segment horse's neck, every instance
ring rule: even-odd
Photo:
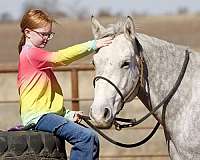
[[[162,40],[144,35],[140,34],[138,38],[143,48],[143,53],[148,70],[148,76],[150,92],[151,99],[152,105],[153,108],[160,103],[161,100],[163,100],[173,86],[180,72],[184,59],[184,54],[186,47],[183,47],[172,44]],[[140,93],[140,97],[139,97],[146,107],[150,110],[151,110],[149,103],[151,102],[145,100],[147,100],[147,95],[145,95],[144,90]],[[161,110],[159,110],[156,114],[156,118],[161,121]]]

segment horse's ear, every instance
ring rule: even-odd
[[[135,38],[135,32],[136,34],[134,22],[132,18],[129,16],[128,15],[124,25],[124,32],[125,36],[129,39],[132,40]]]
[[[93,34],[96,40],[97,39],[100,37],[100,36],[102,32],[105,28],[100,24],[98,20],[93,17],[95,16],[91,16],[92,30]]]

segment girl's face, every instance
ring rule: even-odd
[[[44,48],[47,44],[48,41],[53,38],[54,33],[52,31],[52,26],[53,25],[49,24],[47,26],[39,28],[32,30],[27,28],[25,31],[26,37],[26,43],[32,46],[39,48]]]

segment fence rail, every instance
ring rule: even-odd
[[[80,109],[79,105],[79,101],[88,101],[93,99],[80,99],[79,97],[78,86],[79,88],[78,79],[79,79],[78,74],[79,71],[90,71],[94,70],[94,67],[91,65],[85,64],[81,64],[83,65],[74,65],[63,67],[59,67],[55,69],[54,70],[54,71],[61,72],[67,72],[65,71],[71,72],[71,81],[72,89],[71,91],[72,97],[71,99],[67,99],[64,101],[71,101],[72,103],[72,110],[76,111]],[[3,73],[16,73],[18,72],[17,65],[0,65],[0,74]],[[18,101],[0,101],[0,103],[13,103]]]

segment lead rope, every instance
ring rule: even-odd
[[[111,143],[121,147],[128,148],[138,147],[139,146],[147,142],[155,133],[159,127],[160,123],[158,122],[152,131],[147,137],[140,141],[132,144],[127,144],[116,141],[112,139],[106,135],[99,129],[94,126],[89,120],[89,117],[88,116],[84,116],[82,117],[85,122],[93,129],[98,133],[104,138],[108,141],[111,142]]]

